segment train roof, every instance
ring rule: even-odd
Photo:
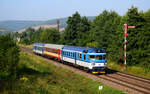
[[[76,51],[80,52],[91,53],[105,53],[105,50],[98,48],[87,47],[83,47],[71,46],[64,46],[63,49],[66,50]]]
[[[51,44],[45,44],[45,46],[44,47],[57,49],[62,49],[63,46],[64,48],[64,45]]]

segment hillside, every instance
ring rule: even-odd
[[[41,21],[25,21],[21,20],[23,21],[17,20],[4,21],[0,21],[0,27],[5,28],[11,31],[15,31],[22,30],[26,28],[31,27],[42,25],[56,25],[56,23],[58,19],[51,19],[53,20]],[[62,28],[66,27],[66,22],[68,18],[59,18],[60,24],[60,28]],[[89,21],[90,20],[92,20],[96,17],[94,16],[88,16]]]
[[[123,94],[121,91],[113,89],[101,83],[94,81],[93,81],[90,79],[77,74],[72,71],[63,68],[55,65],[51,62],[49,62],[45,59],[41,58],[38,56],[24,52],[21,52],[20,54],[20,58],[18,74],[18,78],[17,80],[10,83],[11,82],[6,82],[6,84],[2,87],[0,87],[1,89],[0,94]],[[98,89],[99,86],[103,86],[103,89],[101,90]],[[12,83],[12,88],[11,86]]]
[[[36,26],[32,26],[31,28],[35,30],[38,30],[40,28],[45,28],[43,29],[50,28],[56,28],[58,26],[56,25],[40,25]],[[16,31],[19,33],[23,33],[22,32],[26,31],[27,28],[24,29]],[[60,31],[64,30],[64,28],[60,28]]]
[[[3,34],[9,33],[11,31],[6,30],[8,29],[2,28],[0,26],[0,35]]]

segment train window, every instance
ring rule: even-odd
[[[66,56],[68,56],[68,52],[66,52]]]
[[[71,53],[71,58],[72,56],[72,51]]]
[[[68,51],[69,55],[67,56],[70,56],[70,51],[69,53]]]
[[[104,57],[101,56],[103,55],[90,55],[89,58],[89,60],[102,60]]]
[[[96,60],[102,60],[102,55],[96,55]]]
[[[56,49],[48,48],[45,48],[46,51],[58,54],[60,52]]]
[[[79,54],[79,60],[81,60],[81,54]]]
[[[90,55],[89,58],[89,60],[95,60],[95,55]]]
[[[86,55],[84,53],[84,60],[86,60]]]

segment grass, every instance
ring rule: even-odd
[[[23,47],[25,47],[31,49],[33,48],[33,44],[28,45],[22,44],[18,44],[18,46]]]
[[[90,79],[77,74],[69,70],[61,68],[61,67],[50,64],[52,62],[47,62],[43,59],[31,54],[23,52],[21,52],[20,55],[20,61],[18,69],[18,79],[15,81],[6,83],[1,93],[2,94],[122,94],[122,92],[121,91],[112,89],[112,88],[95,81],[93,81]],[[99,86],[103,86],[103,89],[101,90],[98,89]]]
[[[145,77],[146,78],[150,78],[150,69],[145,68],[140,66],[141,65],[136,65],[138,66],[127,66],[127,70],[124,70],[124,72],[137,75],[138,76]],[[108,68],[120,71],[123,71],[123,66],[120,65],[115,62],[113,62],[109,60],[108,61]]]

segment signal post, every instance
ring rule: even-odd
[[[127,58],[126,53],[127,49],[126,51],[127,43],[127,37],[126,39],[127,35],[127,32],[128,28],[135,28],[135,26],[129,26],[126,24],[124,24],[124,68],[126,71],[127,67],[126,56]]]

